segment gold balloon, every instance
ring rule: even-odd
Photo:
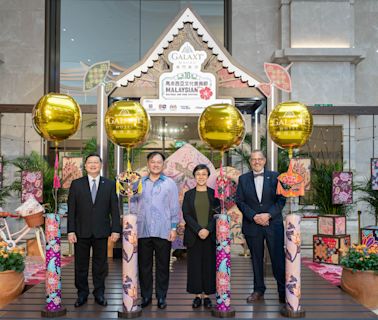
[[[34,127],[38,134],[49,141],[53,141],[57,145],[59,141],[65,140],[74,134],[77,130],[79,126],[81,118],[81,109],[75,100],[70,96],[64,94],[50,93],[42,97],[33,108],[32,117]]]
[[[148,114],[140,103],[133,101],[117,101],[110,106],[105,116],[105,127],[108,137],[113,143],[126,148],[132,148],[144,142],[148,136],[150,129],[150,119]]]
[[[313,124],[313,119],[311,114],[303,103],[293,102],[282,102],[276,106],[269,116],[268,127],[271,138],[278,146],[289,149],[290,154],[293,148],[298,148],[302,146],[306,143],[312,132]]]
[[[243,116],[237,108],[229,104],[217,104],[207,107],[202,113],[198,122],[198,130],[200,138],[213,149],[220,151],[225,151],[234,145],[238,145],[243,141],[245,134],[245,124]]]

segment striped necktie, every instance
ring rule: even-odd
[[[93,179],[93,182],[91,190],[92,202],[95,203],[96,196],[97,192],[96,181],[97,180]]]

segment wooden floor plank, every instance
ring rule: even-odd
[[[377,317],[374,313],[360,305],[337,287],[330,284],[310,270],[302,267],[302,305],[306,312],[306,319],[373,319]],[[251,259],[242,257],[234,257],[232,261],[232,304],[236,311],[236,319],[283,319],[279,312],[280,306],[278,299],[276,283],[268,267],[266,273],[266,284],[267,288],[264,300],[253,305],[246,303],[246,298],[253,289],[253,278],[251,268]],[[109,273],[106,284],[106,297],[108,301],[108,307],[101,307],[94,303],[93,295],[89,297],[88,303],[80,308],[74,308],[73,304],[76,299],[76,290],[74,286],[74,269],[72,264],[63,268],[63,280],[62,284],[63,300],[63,306],[67,308],[67,315],[58,319],[117,319],[117,312],[121,307],[122,303],[121,282],[121,260],[109,260]],[[164,310],[158,309],[154,298],[152,305],[143,310],[143,315],[141,319],[162,319],[166,318],[185,319],[212,319],[211,314],[208,310],[201,308],[193,310],[191,306],[193,296],[186,293],[186,266],[185,261],[175,261],[173,265],[170,280],[170,286],[167,298],[168,307]],[[17,299],[0,311],[0,318],[5,319],[40,319],[45,297],[44,285],[41,284],[31,288]],[[92,283],[91,277],[88,283]]]

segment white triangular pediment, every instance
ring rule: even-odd
[[[127,84],[148,71],[159,58],[159,57],[178,34],[180,30],[184,28],[184,23],[191,23],[199,36],[201,36],[204,42],[207,43],[208,47],[222,64],[230,73],[234,73],[235,77],[240,79],[244,82],[248,83],[249,87],[254,87],[261,82],[237,66],[231,61],[231,57],[223,46],[219,45],[215,39],[210,34],[200,21],[198,17],[188,8],[183,11],[183,13],[169,29],[155,47],[148,52],[140,64],[138,64],[129,69],[119,76],[115,81],[117,87],[123,86],[127,86]]]

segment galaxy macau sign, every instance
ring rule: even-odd
[[[159,83],[159,99],[142,98],[141,103],[150,114],[171,115],[199,115],[209,105],[220,103],[226,103],[233,104],[233,98],[216,99],[216,77],[211,73],[206,73],[201,71],[201,67],[207,57],[206,51],[196,51],[189,42],[185,42],[181,47],[179,51],[171,51],[167,57],[172,64],[172,72],[164,73],[160,76]]]

